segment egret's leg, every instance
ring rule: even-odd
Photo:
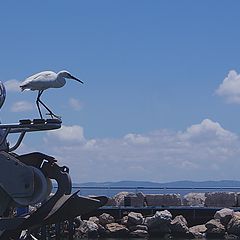
[[[47,115],[50,115],[52,118],[55,117],[59,119],[60,119],[60,117],[54,114],[49,108],[50,107],[45,106],[47,105],[41,101],[40,96],[42,95],[43,91],[42,89],[40,92],[39,90],[39,94],[37,100],[37,101],[42,104],[43,107],[47,110],[48,110],[49,114]]]
[[[38,93],[38,95],[36,101],[37,106],[41,119],[43,119],[39,104],[40,100],[40,97],[43,92],[43,90],[40,90]]]

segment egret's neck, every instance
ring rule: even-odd
[[[66,84],[66,80],[62,77],[58,77],[55,82],[56,83],[55,87],[58,88],[59,88],[65,85]]]

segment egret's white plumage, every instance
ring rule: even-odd
[[[63,87],[66,83],[66,82],[65,78],[72,79],[73,79],[81,83],[84,83],[79,79],[78,79],[70,74],[68,71],[63,70],[57,73],[56,73],[52,71],[44,71],[33,75],[24,80],[20,86],[20,87],[22,91],[27,90],[33,90],[31,91],[39,90],[36,102],[40,116],[42,119],[42,115],[40,110],[39,103],[48,110],[50,115],[53,117],[53,116],[58,117],[40,100],[41,94],[42,96],[43,91],[49,88],[59,88]]]

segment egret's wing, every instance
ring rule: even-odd
[[[20,86],[22,89],[26,89],[28,88],[32,90],[39,89],[39,87],[42,88],[47,88],[50,82],[56,79],[57,75],[57,74],[51,71],[44,71],[39,73],[38,73],[31,76],[26,79],[22,82]]]
[[[51,71],[43,71],[45,72],[41,72],[33,75],[29,77],[25,80],[24,80],[23,84],[25,83],[34,82],[41,81],[45,81],[54,80],[56,77],[56,73],[55,73]]]

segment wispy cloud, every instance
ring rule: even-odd
[[[4,83],[4,84],[8,92],[20,92],[20,86],[19,88],[20,84],[20,81],[16,80],[9,80],[5,82]]]
[[[32,103],[27,101],[17,101],[19,102],[15,102],[11,107],[11,111],[14,112],[21,112],[30,111],[34,109],[34,107]]]
[[[228,103],[235,103],[240,104],[240,75],[234,70],[230,70],[232,71],[229,71],[228,75],[223,81],[217,89],[216,92],[216,94],[220,96],[225,98]]]
[[[74,142],[77,143],[82,142],[85,140],[84,136],[83,129],[82,127],[77,125],[69,126],[65,126],[63,125],[60,130],[52,131],[47,133],[48,139],[54,139],[54,140],[59,142],[70,143]]]
[[[131,180],[148,180],[161,182],[166,181],[190,179],[193,180],[203,180],[232,179],[238,177],[238,170],[240,166],[239,156],[240,152],[240,143],[238,135],[223,128],[220,124],[209,119],[205,119],[201,122],[190,126],[184,131],[175,132],[163,129],[145,134],[129,133],[121,138],[87,139],[84,135],[84,129],[80,126],[64,126],[59,130],[49,132],[45,137],[45,144],[42,145],[44,151],[60,157],[61,163],[69,166],[71,171],[71,176],[75,182],[92,181],[114,181],[126,179]]]
[[[82,109],[82,104],[78,99],[74,98],[70,98],[69,101],[69,105],[73,110],[78,111]]]

